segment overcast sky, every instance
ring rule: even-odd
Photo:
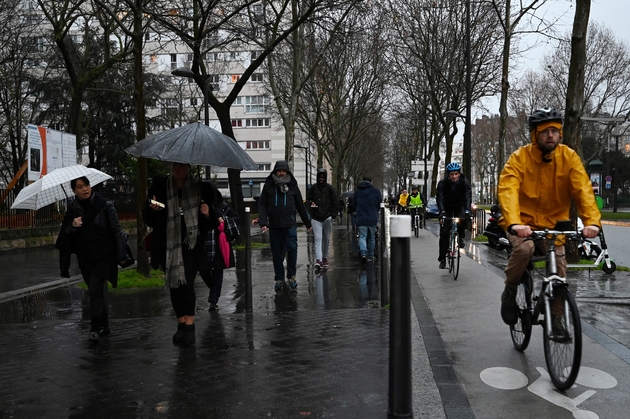
[[[630,0],[592,0],[589,22],[597,22],[609,28],[615,33],[617,38],[624,41],[630,47]],[[560,17],[559,30],[562,34],[571,32],[575,10],[575,0],[548,0],[541,10],[549,20]],[[554,44],[548,45],[542,36],[529,35],[524,41],[528,44],[539,44],[535,49],[527,52],[526,57],[519,57],[520,68],[516,73],[511,75],[509,79],[514,79],[518,73],[530,69],[538,71],[540,67],[540,59],[554,48]],[[498,114],[498,99],[483,100],[485,105],[493,114]],[[473,108],[473,120],[481,116],[481,110]]]

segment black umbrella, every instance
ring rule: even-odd
[[[341,198],[350,198],[354,195],[354,191],[346,191],[341,194]]]
[[[193,123],[165,131],[148,137],[129,147],[125,151],[135,156],[171,162],[187,163],[193,165],[201,165],[223,167],[244,170],[257,170],[258,166],[244,150],[231,138],[218,131],[200,123]]]

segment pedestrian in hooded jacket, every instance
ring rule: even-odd
[[[356,223],[359,235],[359,250],[362,263],[373,262],[374,258],[376,231],[380,206],[382,199],[380,191],[373,186],[370,177],[364,176],[362,182],[360,182],[354,194],[353,199],[356,215]]]
[[[316,258],[315,269],[328,268],[329,264],[327,259],[328,255],[329,243],[332,230],[332,223],[339,211],[339,204],[336,193],[332,185],[327,183],[327,173],[326,169],[320,168],[317,173],[317,183],[309,188],[307,195],[307,205],[310,211],[314,237]]]
[[[283,261],[286,253],[287,264],[286,279],[291,289],[297,288],[296,276],[297,266],[297,232],[296,213],[299,213],[308,230],[312,230],[311,222],[303,202],[302,196],[298,187],[297,182],[291,173],[287,162],[282,160],[276,163],[272,172],[266,179],[259,201],[259,224],[263,233],[269,230],[269,234],[274,268],[275,290],[283,290],[285,282],[285,272]]]

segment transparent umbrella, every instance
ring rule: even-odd
[[[109,175],[96,169],[86,167],[82,165],[75,165],[56,169],[37,180],[20,191],[13,204],[10,209],[25,209],[36,210],[50,204],[67,198],[73,196],[70,184],[71,180],[86,176],[92,186],[113,178]]]

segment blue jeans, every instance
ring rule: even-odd
[[[357,226],[359,235],[359,249],[361,257],[365,256],[369,259],[374,259],[375,241],[376,225],[361,225]]]
[[[287,266],[287,278],[291,277],[295,277],[297,268],[297,228],[269,228],[269,234],[274,270],[274,280],[284,280],[284,270],[283,261],[286,254]]]
[[[313,230],[316,260],[321,260],[328,257],[329,244],[332,230],[332,219],[333,218],[329,217],[325,220],[320,222],[320,221],[313,219],[311,221]]]

